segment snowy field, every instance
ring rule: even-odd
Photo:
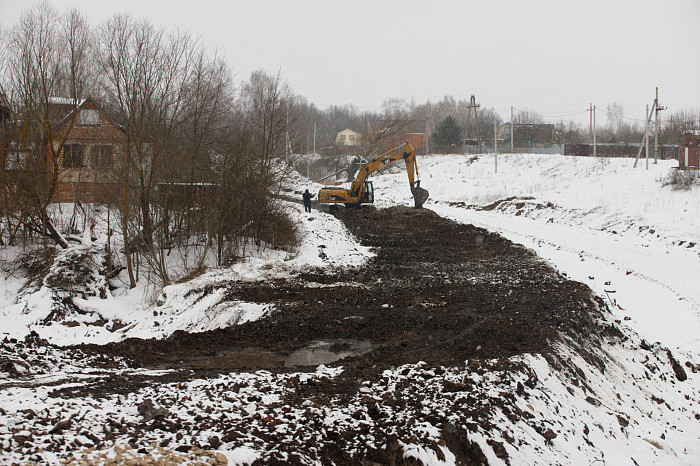
[[[700,185],[689,191],[677,190],[661,185],[678,161],[650,161],[648,171],[642,159],[634,169],[634,159],[600,159],[551,155],[499,154],[497,171],[493,154],[471,162],[471,156],[430,156],[420,158],[421,185],[430,191],[431,198],[425,206],[443,216],[489,229],[534,250],[571,278],[586,284],[599,295],[609,300],[617,316],[647,341],[660,343],[668,348],[696,355],[700,354]],[[378,205],[411,202],[404,173],[382,176],[376,183]],[[475,209],[512,197],[518,198],[500,204],[491,210]]]
[[[557,371],[541,355],[524,355],[517,360],[528,365],[541,383],[516,405],[531,417],[531,423],[513,422],[504,412],[493,413],[496,431],[473,433],[490,464],[506,464],[489,445],[494,438],[503,444],[512,464],[700,465],[700,298],[700,185],[682,192],[662,183],[678,162],[669,160],[632,169],[633,160],[584,158],[555,155],[499,154],[497,174],[493,155],[472,156],[448,155],[418,157],[422,186],[431,193],[425,207],[451,219],[487,228],[531,249],[570,278],[588,285],[607,302],[627,341],[597,349],[610,361],[602,373],[564,344],[559,356],[585,375],[585,391]],[[289,275],[304,267],[363,263],[373,252],[359,245],[334,217],[316,210],[307,216],[299,205],[288,204],[303,233],[303,244],[297,253],[267,251],[227,270],[212,270],[190,282],[167,287],[161,291],[119,288],[104,299],[89,295],[78,303],[84,312],[72,317],[76,325],[42,324],[50,312],[52,292],[46,285],[26,290],[20,278],[6,273],[0,286],[3,338],[22,338],[31,331],[59,346],[83,342],[104,343],[129,337],[164,338],[177,330],[198,331],[228,326],[262,317],[271,310],[253,303],[224,303],[215,293],[198,300],[197,291],[208,284],[229,280],[259,280]],[[91,436],[104,434],[110,421],[136,419],[146,399],[165,406],[174,387],[154,387],[105,400],[53,398],[49,392],[95,377],[144,374],[117,364],[110,372],[90,372],[83,357],[54,348],[42,355],[26,355],[43,361],[42,370],[27,369],[38,365],[14,363],[14,370],[0,373],[0,462],[59,462],[59,456],[29,456],[16,448],[17,443],[62,435],[73,458],[102,463],[110,458],[136,458],[140,455],[117,442],[102,451],[90,450]],[[271,409],[286,390],[285,380],[295,374],[275,375],[263,371],[253,374],[235,374],[178,386],[180,418],[194,423],[197,403],[228,410],[254,425],[256,407],[237,399],[202,397],[218,385],[267,386],[264,392],[250,393]],[[405,171],[373,177],[378,207],[412,204]],[[485,394],[526,381],[522,374],[471,374],[463,368],[448,371],[444,377],[469,377],[475,389]],[[363,387],[361,395],[378,397],[403,379],[429,370],[418,363],[404,371],[385,373],[386,383]],[[222,445],[217,454],[231,464],[248,464],[262,456],[251,438],[249,446],[229,449]],[[447,450],[442,455],[408,444],[403,451],[427,464],[454,464],[454,457]],[[441,410],[441,390],[426,383],[424,409]],[[354,421],[345,412],[322,412],[330,429]],[[320,366],[316,372],[299,374],[302,378],[334,376],[335,370]],[[154,448],[148,454],[151,458],[176,460],[177,455]],[[101,320],[124,323],[118,332],[90,323]],[[41,426],[26,412],[43,413],[55,423]],[[273,415],[303,420],[304,411],[286,410]],[[199,462],[210,453],[188,453],[179,458]],[[440,435],[429,426],[416,426],[424,437]],[[0,357],[12,358],[12,344],[0,348]],[[16,251],[4,248],[1,253],[10,259]],[[686,378],[673,369],[676,360]],[[519,445],[506,442],[513,437],[521,439]],[[87,251],[101,244],[84,244]],[[543,430],[532,430],[533,422]]]

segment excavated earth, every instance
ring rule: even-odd
[[[508,358],[526,353],[552,355],[554,344],[564,338],[585,348],[591,341],[614,331],[600,324],[601,307],[585,285],[567,279],[527,249],[483,229],[446,220],[429,210],[396,207],[382,210],[342,208],[332,211],[364,245],[374,247],[377,255],[361,268],[308,269],[290,279],[256,282],[234,282],[227,284],[227,298],[236,301],[273,304],[275,311],[263,319],[230,328],[195,334],[179,332],[164,340],[129,340],[105,346],[80,346],[83,351],[127,358],[134,366],[177,369],[157,378],[110,379],[94,385],[73,388],[67,395],[87,394],[98,397],[127,392],[147,385],[190,380],[228,372],[264,370],[281,373],[312,369],[301,362],[290,362],[289,355],[324,341],[328,352],[347,356],[327,366],[341,365],[345,370],[337,377],[299,386],[285,402],[294,408],[312,399],[314,404],[339,403],[359,393],[363,382],[381,380],[383,371],[421,361],[436,374],[455,367],[506,371],[522,370]],[[381,419],[373,433],[375,444],[389,445],[381,451],[354,442],[352,457],[342,445],[360,433],[345,433],[343,439],[329,431],[320,444],[308,445],[300,438],[295,444],[277,445],[262,463],[293,462],[310,451],[324,463],[349,464],[397,464],[406,462],[396,441],[407,442],[411,435],[410,425],[397,426],[398,419]],[[442,438],[461,464],[477,464],[487,462],[477,444],[468,440],[468,431],[437,419],[428,419],[434,425],[442,425]],[[486,413],[464,407],[464,417],[483,430],[489,428]],[[406,393],[387,402],[395,412],[418,402]],[[489,403],[506,403],[509,395],[505,393]],[[274,431],[264,438],[272,445],[276,442]],[[467,390],[463,387],[445,387],[444,391]]]

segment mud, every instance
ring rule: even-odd
[[[338,208],[333,212],[364,245],[376,248],[377,255],[361,268],[309,269],[290,279],[265,282],[225,284],[229,300],[274,304],[276,311],[265,319],[226,329],[195,334],[179,332],[164,341],[132,339],[105,346],[81,346],[82,351],[126,357],[136,366],[181,369],[170,374],[171,381],[205,376],[218,372],[264,369],[275,372],[298,371],[306,365],[317,365],[318,360],[294,359],[290,356],[318,345],[340,357],[325,364],[344,366],[345,372],[333,379],[299,387],[294,398],[285,401],[295,406],[313,397],[316,403],[330,402],[330,397],[356,395],[363,381],[380,381],[383,370],[424,361],[429,368],[474,367],[493,363],[506,372],[513,364],[505,358],[526,353],[551,354],[554,343],[566,336],[569,341],[580,342],[583,348],[606,330],[597,324],[598,307],[588,288],[561,275],[530,251],[483,229],[446,220],[427,210],[399,207],[382,210]],[[464,463],[481,462],[484,456],[465,430],[445,422],[442,433],[447,445]],[[363,461],[387,464],[399,462],[391,447],[397,438],[386,436],[386,451],[358,450]],[[349,464],[358,461],[337,445],[329,432],[329,442],[319,447],[324,461]],[[117,390],[111,384],[97,384],[84,388],[86,393],[99,396]],[[464,414],[485,429],[489,426],[481,412]],[[392,402],[406,405],[413,402],[405,396]],[[273,454],[266,462],[275,463]]]
[[[535,253],[483,229],[446,220],[428,210],[397,207],[383,210],[338,208],[334,213],[364,245],[376,248],[377,254],[367,265],[356,269],[309,269],[293,278],[266,282],[239,282],[227,284],[227,298],[231,300],[274,304],[277,311],[265,319],[231,328],[195,334],[179,332],[165,340],[131,340],[102,347],[83,347],[88,349],[126,357],[143,366],[187,366],[189,362],[230,352],[251,350],[280,356],[279,365],[251,358],[248,366],[238,364],[236,368],[286,370],[290,364],[283,363],[288,355],[319,342],[340,341],[370,342],[373,349],[355,357],[343,357],[342,366],[367,376],[392,366],[423,361],[432,366],[457,366],[470,359],[502,358],[524,353],[545,353],[563,333],[578,339],[597,330],[592,314],[596,308],[589,289],[583,284],[566,279],[537,257]]]

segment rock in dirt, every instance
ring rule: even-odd
[[[50,434],[54,434],[62,431],[71,427],[72,422],[70,418],[66,419],[64,419],[57,422],[54,426],[49,432]]]
[[[156,407],[151,399],[147,399],[138,406],[138,412],[143,418],[143,422],[147,422],[157,417],[164,417],[169,414],[167,410],[160,407]]]

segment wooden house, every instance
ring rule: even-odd
[[[114,195],[119,162],[126,139],[124,130],[110,119],[91,99],[83,100],[74,105],[69,99],[53,99],[49,104],[63,109],[64,117],[55,125],[52,140],[46,143],[53,145],[54,151],[60,152],[60,174],[53,202],[74,202],[78,200],[85,202],[102,202]]]
[[[338,133],[335,140],[335,144],[337,147],[344,148],[359,146],[361,142],[362,135],[361,134],[350,129],[345,129]]]

